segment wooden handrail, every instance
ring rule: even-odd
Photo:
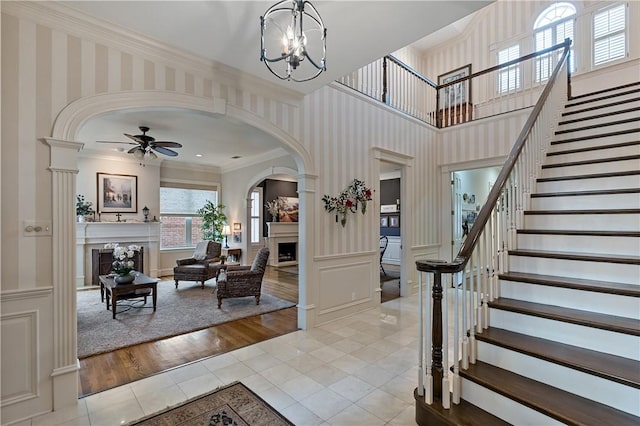
[[[508,178],[512,171],[528,137],[548,97],[561,69],[569,54],[570,40],[568,39],[559,46],[564,46],[564,51],[544,89],[527,120],[489,194],[486,202],[480,211],[474,225],[464,241],[456,258],[451,262],[444,262],[440,260],[422,260],[416,261],[416,267],[418,271],[440,273],[455,273],[463,270],[471,256],[498,200]],[[485,72],[482,71],[472,75],[475,76]]]
[[[429,79],[421,74],[416,70],[392,55],[387,55],[384,57],[407,71],[422,81],[436,89],[437,85]]]

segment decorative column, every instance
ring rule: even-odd
[[[83,147],[82,143],[61,140],[50,138],[43,139],[50,146],[50,158],[52,211],[52,257],[53,313],[53,337],[54,359],[52,376],[54,401],[53,406],[54,411],[66,406],[77,403],[78,382],[77,338],[75,264],[76,254],[75,204],[77,164],[77,154]]]
[[[299,272],[298,322],[298,327],[305,330],[310,329],[314,327],[315,321],[317,315],[315,311],[318,292],[317,290],[318,284],[310,267],[313,263],[313,256],[315,244],[315,238],[314,234],[315,224],[315,213],[317,206],[316,199],[317,195],[315,189],[317,176],[304,174],[298,176],[299,218],[298,234]]]

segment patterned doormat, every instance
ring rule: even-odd
[[[293,424],[252,391],[239,382],[235,382],[227,386],[201,396],[192,399],[180,405],[146,417],[129,424],[131,426],[158,426],[162,425],[183,426],[213,426],[217,425],[260,426],[293,426]]]

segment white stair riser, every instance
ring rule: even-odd
[[[566,344],[636,360],[640,358],[640,337],[563,322],[496,309],[490,309],[490,326]]]
[[[583,111],[584,109],[589,107],[589,105],[584,105],[585,108],[577,107],[567,109],[562,112],[579,111],[583,112],[576,112],[572,114],[564,115],[559,119],[560,122],[572,120],[576,119],[589,118],[595,115],[602,114],[615,115],[619,111],[640,106],[640,100],[633,100],[635,101],[610,106],[606,107],[602,107],[595,110]],[[635,96],[628,99],[634,99],[640,97],[640,92]]]
[[[631,133],[604,137],[583,139],[567,142],[550,144],[548,151],[550,153],[568,150],[590,148],[613,144],[637,141],[640,139],[640,132],[635,132]]]
[[[640,319],[640,298],[634,297],[571,289],[505,280],[499,280],[501,297],[570,308],[629,318]]]
[[[616,124],[598,128],[592,128],[576,130],[566,133],[556,134],[554,138],[555,141],[560,141],[573,138],[582,137],[606,133],[637,129],[640,129],[640,121],[638,120],[629,122]],[[609,122],[614,121],[618,121],[618,117],[609,118]]]
[[[513,425],[526,426],[560,426],[564,424],[555,420],[491,390],[463,378],[461,395],[463,399],[500,418]]]
[[[547,156],[545,164],[562,164],[571,162],[593,160],[604,158],[611,158],[637,155],[640,151],[640,142],[639,144],[627,146],[611,148],[607,148],[606,150],[594,150],[581,152]]]
[[[517,245],[518,249],[546,251],[558,251],[582,253],[596,253],[612,255],[629,255],[640,256],[640,237],[617,237],[601,236],[579,235],[560,235],[538,234],[517,234]]]
[[[585,373],[534,357],[484,342],[478,340],[478,359],[484,362],[551,386],[615,408],[637,416],[640,415],[640,390],[592,375]]]
[[[640,208],[640,193],[623,194],[583,195],[573,196],[531,197],[530,210],[563,210],[572,209],[585,210],[606,208],[613,209],[636,209]]]
[[[564,214],[560,215],[524,215],[524,228],[529,229],[571,230],[575,230],[594,229],[606,231],[637,231],[640,227],[640,217],[636,214],[583,214],[569,215]]]
[[[511,272],[518,272],[539,274],[605,281],[610,281],[614,280],[621,283],[637,284],[640,285],[640,265],[619,264],[600,262],[582,261],[578,261],[562,259],[530,257],[509,255],[509,267]]]
[[[544,178],[551,177],[571,176],[587,174],[592,174],[613,172],[634,170],[638,170],[640,167],[640,159],[611,161],[600,163],[547,168],[542,169],[540,177]]]
[[[640,110],[635,110],[622,113],[618,113],[617,111],[640,107],[640,102],[633,102],[637,105],[625,104],[624,108],[619,107],[614,112],[610,112],[607,116],[600,117],[558,125],[557,131],[575,130],[576,129],[587,126],[601,125],[603,126],[600,130],[606,129],[611,121],[619,121],[629,119],[637,119],[640,115]],[[590,114],[580,118],[590,117],[596,115],[604,114],[604,111],[594,111]],[[571,117],[566,120],[571,120],[578,119],[578,117]]]
[[[640,95],[638,86],[631,87],[620,89],[616,91],[603,94],[594,94],[593,96],[589,96],[569,101],[565,108],[565,112],[567,112],[605,105],[639,97]],[[592,100],[604,97],[604,96],[608,96],[604,99],[598,100]],[[621,94],[617,96],[609,96],[612,95],[616,95]],[[589,100],[590,102],[582,103]],[[625,93],[630,92],[632,93]]]
[[[536,182],[535,192],[539,193],[552,192],[561,192],[580,191],[613,189],[640,188],[640,174],[634,175],[610,177],[564,180],[560,181]]]

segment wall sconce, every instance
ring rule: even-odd
[[[229,248],[228,243],[228,235],[232,234],[231,233],[231,229],[229,225],[225,225],[224,224],[222,232],[224,236],[225,234],[225,244],[223,248],[227,249]]]
[[[264,62],[269,71],[282,80],[292,80],[298,82],[308,81],[318,76],[321,72],[326,70],[326,34],[327,30],[318,12],[310,2],[305,0],[283,0],[268,8],[264,15],[260,17],[261,29],[261,53],[260,60]],[[305,18],[308,25],[305,31],[303,26]],[[295,70],[296,77],[292,76]],[[317,59],[321,53],[321,59]]]

